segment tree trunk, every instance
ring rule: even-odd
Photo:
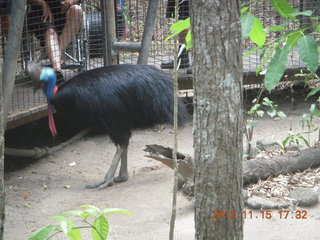
[[[9,28],[8,43],[10,43],[10,47],[6,48],[5,56],[4,60],[3,69],[1,69],[0,86],[0,153],[0,240],[2,240],[4,231],[5,211],[5,203],[4,180],[4,134],[7,118],[9,111],[14,84],[17,64],[18,55],[20,47],[23,24],[24,16],[25,12],[26,0],[13,0],[12,4],[10,25]]]
[[[6,48],[3,67],[2,81],[3,107],[4,125],[6,125],[7,117],[10,107],[12,99],[12,94],[14,86],[16,72],[17,66],[17,62],[21,41],[22,31],[25,12],[26,0],[12,0],[12,7],[10,24],[9,28],[8,43],[10,43],[10,47]]]
[[[2,67],[1,65],[0,72],[0,240],[4,239],[3,238],[4,227],[5,213],[5,204],[4,185],[4,135],[3,106],[3,95],[1,90],[2,88]]]
[[[243,235],[242,225],[243,221],[241,215],[243,207],[242,190],[242,142],[243,128],[242,105],[242,69],[240,21],[240,0],[223,0],[219,1],[207,0],[192,0],[191,22],[193,37],[193,49],[194,97],[194,130],[195,198],[195,239],[220,239],[242,239]],[[215,220],[215,211],[220,211],[237,214],[237,218],[233,219],[231,215]]]

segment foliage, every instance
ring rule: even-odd
[[[249,116],[249,119],[247,119],[245,129],[245,135],[249,143],[248,152],[246,153],[250,154],[252,143],[253,134],[254,128],[259,123],[258,119],[263,117],[266,114],[273,118],[276,117],[281,117],[279,118],[284,119],[287,117],[285,113],[281,111],[278,110],[278,106],[266,97],[264,97],[262,101],[262,103],[259,103],[257,99],[253,99],[253,105],[249,111],[247,112]]]
[[[244,41],[248,38],[258,46],[250,50],[243,55],[244,58],[259,50],[260,52],[260,61],[261,61],[256,70],[257,76],[265,68],[266,70],[264,82],[267,89],[270,91],[276,87],[284,73],[287,65],[288,55],[292,50],[293,48],[297,47],[299,55],[309,71],[313,74],[317,71],[319,58],[318,55],[318,48],[316,42],[316,38],[320,31],[320,24],[318,24],[319,16],[312,16],[313,12],[309,10],[301,12],[297,12],[288,2],[287,0],[270,0],[273,7],[284,19],[284,24],[273,26],[268,28],[264,28],[262,23],[257,17],[253,15],[249,6],[244,6],[241,10],[241,16],[242,38]],[[171,34],[167,37],[166,41],[185,30],[190,28],[190,18],[178,21],[170,27]],[[309,17],[311,23],[292,30],[293,23],[299,23],[301,16]],[[186,38],[186,49],[189,49],[192,45],[192,39],[191,32],[189,31]],[[267,39],[267,33],[276,32],[279,36],[273,39]],[[306,33],[310,31],[314,33],[308,34]]]
[[[302,130],[307,129],[307,131],[305,132],[299,133],[295,133],[291,131],[290,131],[288,136],[282,141],[282,145],[284,149],[286,146],[292,144],[300,145],[301,140],[307,147],[310,147],[310,133],[314,132],[319,130],[319,127],[315,127],[313,123],[314,118],[316,117],[320,118],[320,114],[319,110],[316,105],[317,104],[311,104],[308,114],[303,114],[300,120],[300,123]],[[302,134],[306,134],[308,135],[308,139],[304,138]],[[316,101],[320,102],[320,98]]]
[[[191,18],[185,18],[187,19],[177,21],[177,22],[172,25],[169,30],[170,30],[171,34],[167,37],[165,41],[167,41],[177,35],[186,30],[189,30],[191,26],[190,19]],[[192,40],[191,31],[188,31],[187,35],[186,36],[186,50],[188,50],[191,48],[192,44]]]
[[[286,139],[282,141],[282,146],[284,149],[288,146],[287,145],[295,144],[299,146],[301,141],[303,141],[304,142],[306,146],[310,147],[309,143],[307,139],[303,137],[301,133],[295,133],[291,131],[289,131],[289,135],[285,138]]]
[[[266,66],[266,72],[264,81],[266,88],[270,91],[275,88],[284,73],[287,63],[288,55],[293,48],[297,46],[299,55],[306,66],[311,73],[316,73],[318,66],[318,51],[315,38],[316,34],[311,34],[307,35],[307,32],[314,29],[319,32],[319,25],[317,25],[318,17],[312,17],[312,11],[297,12],[286,0],[271,0],[271,3],[274,8],[285,20],[282,25],[274,26],[264,29],[263,28],[259,20],[251,14],[249,7],[243,8],[242,12],[241,21],[243,30],[241,31],[246,34],[242,36],[245,40],[248,36],[252,42],[256,43],[257,46],[244,55],[244,58],[256,51],[261,49],[260,56],[261,63],[256,70],[256,74],[259,74],[262,70],[262,68]],[[310,24],[300,27],[296,29],[292,29],[293,23],[298,23],[301,16],[308,16],[310,20]],[[273,32],[277,31],[279,35],[279,37],[265,41],[265,33]],[[254,21],[248,20],[254,18]]]
[[[63,214],[52,216],[51,218],[59,221],[61,223],[58,225],[50,225],[40,229],[33,233],[27,240],[41,240],[50,239],[54,236],[59,233],[64,233],[65,237],[72,240],[82,240],[80,229],[87,228],[91,229],[91,235],[93,240],[103,240],[107,239],[109,230],[109,224],[105,216],[106,215],[114,213],[120,213],[128,215],[132,215],[129,211],[121,209],[107,209],[101,210],[95,206],[89,205],[83,205],[80,210],[75,210],[66,212]],[[70,216],[75,216],[80,218],[85,225],[81,226],[75,226],[75,221],[70,218]]]

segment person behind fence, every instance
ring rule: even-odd
[[[28,4],[30,4],[30,9],[27,13],[28,24],[28,28],[40,41],[41,46],[44,46],[54,69],[57,71],[58,78],[63,78],[61,72],[62,61],[61,54],[65,51],[68,44],[69,44],[79,31],[82,23],[83,13],[81,6],[79,6],[80,0],[27,0]]]
[[[178,20],[183,20],[189,17],[189,1],[187,0],[179,0],[179,10],[178,8],[179,13]],[[186,68],[190,67],[188,52],[184,49],[180,56],[179,57],[181,60],[180,68]],[[175,9],[175,0],[168,0],[166,13],[166,17],[168,18],[172,18],[174,17]],[[185,30],[179,34],[179,49],[182,44],[186,44],[186,43],[185,39],[188,32],[188,30]],[[161,68],[164,69],[173,69],[174,64],[174,60],[169,60],[169,61],[161,63]]]
[[[9,26],[10,17],[11,13],[12,4],[12,0],[0,0],[0,16],[1,28],[2,42],[3,44],[6,40],[7,41]]]

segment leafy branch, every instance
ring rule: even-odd
[[[287,65],[288,54],[297,46],[299,55],[309,71],[314,74],[318,68],[318,49],[316,44],[316,40],[312,34],[307,35],[306,32],[313,29],[317,29],[318,32],[320,28],[317,22],[319,17],[312,17],[313,12],[309,10],[301,12],[297,12],[286,0],[271,0],[271,3],[274,8],[285,20],[283,24],[278,26],[274,26],[264,29],[262,24],[259,19],[252,15],[249,7],[243,8],[241,12],[242,14],[241,19],[243,39],[247,39],[248,38],[257,45],[257,46],[243,56],[246,57],[260,49],[262,49],[260,56],[261,63],[256,70],[256,74],[259,74],[264,66],[266,66],[266,72],[264,82],[266,89],[270,91],[276,87],[284,73]],[[298,28],[285,31],[286,27],[299,20],[299,16],[308,16],[311,22],[310,24]],[[265,37],[267,32],[271,32],[276,30],[281,36],[267,42]]]
[[[64,233],[65,237],[72,240],[82,240],[80,229],[91,229],[91,235],[93,240],[103,240],[107,239],[109,231],[109,224],[105,216],[106,215],[116,213],[120,213],[128,215],[131,215],[131,212],[121,209],[107,209],[101,210],[95,206],[89,205],[83,205],[80,210],[67,211],[63,214],[55,215],[49,218],[54,219],[61,221],[59,225],[50,225],[42,228],[33,233],[27,240],[45,240],[52,239],[56,235],[60,233]],[[69,218],[69,215],[73,216],[80,217],[82,223],[87,224],[85,225],[75,226],[75,221]],[[87,219],[93,218],[92,223]]]
[[[260,50],[260,63],[255,71],[257,75],[261,73],[264,67],[266,70],[264,83],[268,92],[276,87],[284,73],[287,66],[288,54],[297,46],[298,52],[302,61],[306,66],[309,71],[313,74],[317,71],[319,58],[318,55],[319,48],[316,43],[317,37],[320,33],[319,16],[312,16],[313,12],[310,10],[299,12],[294,9],[286,0],[271,0],[272,7],[284,18],[284,24],[264,28],[262,22],[255,16],[252,13],[249,6],[246,6],[241,9],[242,40],[250,39],[257,46],[245,53],[242,58],[245,58],[259,50]],[[190,18],[178,21],[170,27],[171,34],[165,39],[167,41],[183,31],[191,27]],[[298,23],[301,16],[309,17],[311,23],[292,30],[293,23]],[[192,36],[190,30],[186,37],[186,50],[192,46]],[[273,39],[267,39],[267,33],[277,32],[279,36]],[[311,31],[313,33],[306,34]]]
[[[284,119],[287,117],[285,113],[281,111],[278,110],[278,105],[274,104],[273,101],[270,100],[266,97],[265,96],[260,104],[257,99],[253,99],[253,105],[249,111],[247,113],[249,117],[246,122],[245,129],[245,135],[247,139],[248,143],[248,145],[247,154],[250,155],[252,146],[252,142],[254,129],[258,124],[259,123],[258,119],[260,119],[266,114],[270,116],[272,118],[277,117],[281,117],[279,118]]]

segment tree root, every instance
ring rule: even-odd
[[[76,135],[67,141],[60,144],[60,145],[49,148],[45,147],[41,148],[37,147],[30,149],[23,149],[9,148],[5,148],[5,155],[20,157],[25,157],[37,159],[42,158],[55,152],[59,150],[60,150],[68,145],[78,141],[86,135],[87,135],[90,130],[91,129],[87,128],[81,131]]]

